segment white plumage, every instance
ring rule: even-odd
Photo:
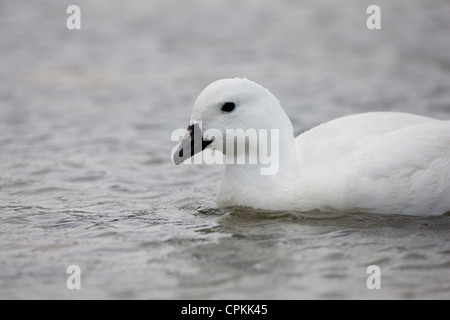
[[[224,132],[230,128],[280,129],[280,166],[277,175],[265,176],[260,174],[260,165],[226,164],[224,175],[217,194],[217,205],[222,207],[239,205],[268,210],[369,212],[387,214],[434,215],[442,214],[450,210],[450,122],[404,113],[382,112],[359,114],[339,118],[320,125],[294,138],[291,123],[275,97],[266,89],[247,79],[232,78],[215,81],[199,95],[193,110],[191,122],[202,121],[203,130],[214,128]],[[223,113],[220,106],[230,101],[236,104],[236,109],[232,112]],[[221,145],[214,141],[206,147],[223,151]]]
[[[324,210],[326,206],[336,210],[387,213],[399,213],[415,215],[442,214],[450,209],[450,122],[402,113],[379,112],[355,115],[339,118],[316,127],[296,138],[296,146],[302,180],[305,184],[317,187],[308,192],[328,195],[329,199],[326,203],[308,203],[312,207],[318,205],[318,209]]]

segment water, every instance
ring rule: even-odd
[[[67,6],[73,2],[44,0],[20,4],[16,1],[4,0],[0,4],[0,53],[2,58],[0,96],[0,298],[106,298],[193,299],[252,298],[258,299],[341,298],[450,298],[450,215],[418,218],[406,216],[322,213],[271,213],[240,209],[217,210],[214,203],[215,189],[221,174],[221,166],[175,166],[170,162],[171,131],[186,127],[195,97],[209,83],[222,77],[245,76],[269,88],[280,100],[298,133],[340,115],[377,110],[406,111],[450,120],[450,4],[446,1],[377,1],[382,10],[382,30],[370,31],[365,28],[367,1],[255,1],[188,1],[75,1],[82,9],[82,30],[70,31],[65,27]],[[73,263],[81,268],[81,290],[66,289],[66,268]],[[368,290],[366,268],[374,263],[381,268],[381,290]]]

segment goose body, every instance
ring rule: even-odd
[[[276,98],[266,89],[247,79],[232,78],[215,81],[201,93],[194,106],[191,123],[202,122],[202,149],[208,148],[226,152],[224,144],[204,135],[205,130],[212,128],[224,132],[231,128],[279,129],[279,169],[274,175],[261,175],[262,164],[225,164],[225,171],[217,193],[217,205],[221,207],[236,206],[246,206],[264,210],[327,211],[361,212],[387,214],[426,215],[438,215],[450,211],[450,122],[406,113],[378,112],[350,115],[324,123],[294,138],[292,125]],[[178,151],[185,149],[188,144],[181,142]],[[235,107],[230,112],[230,104]]]

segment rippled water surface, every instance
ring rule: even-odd
[[[370,31],[365,26],[368,1],[235,1],[122,1],[116,0],[76,1],[82,11],[82,30],[69,31],[66,27],[68,1],[39,0],[23,4],[10,0],[1,0],[0,11],[0,298],[100,298],[201,299],[398,298],[450,298],[450,216],[420,217],[334,213],[270,213],[239,208],[223,210],[215,208],[215,188],[221,176],[221,166],[174,166],[170,160],[172,130],[186,127],[196,95],[211,81],[228,76],[245,76],[269,88],[281,102],[298,133],[327,120],[347,114],[379,110],[411,112],[450,120],[450,4],[446,1],[377,1],[382,10],[382,30]],[[376,264],[381,268],[381,290],[367,290],[367,266]],[[67,290],[67,267],[74,264],[81,268],[81,290]]]

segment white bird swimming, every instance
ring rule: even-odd
[[[327,212],[361,212],[387,214],[424,215],[438,215],[450,211],[450,121],[444,121],[406,113],[378,112],[350,115],[321,124],[294,138],[292,124],[275,97],[266,89],[254,82],[243,78],[232,78],[215,81],[203,90],[195,102],[188,134],[180,143],[173,155],[173,161],[178,164],[205,148],[219,150],[226,155],[226,142],[204,134],[209,129],[214,129],[226,136],[227,129],[279,129],[279,171],[272,175],[262,175],[260,168],[268,166],[262,163],[250,164],[225,164],[224,175],[218,190],[216,202],[219,207],[243,206],[267,210],[311,211],[316,210]],[[234,148],[232,157],[241,156],[242,149]],[[194,132],[199,132],[201,145],[194,137]],[[246,156],[253,151],[245,148]]]

